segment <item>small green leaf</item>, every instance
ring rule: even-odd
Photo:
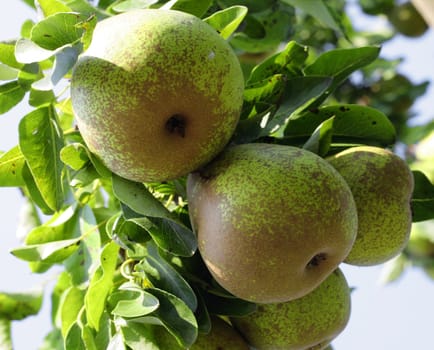
[[[78,42],[83,34],[83,29],[76,25],[84,21],[88,18],[86,16],[78,13],[67,12],[65,13],[56,13],[47,17],[36,24],[34,26],[31,32],[31,41],[37,45],[44,49],[53,51],[64,46]]]
[[[84,297],[85,291],[75,286],[73,286],[66,290],[62,297],[62,301],[60,305],[60,309],[61,331],[65,338],[74,322],[76,322],[80,312],[84,304]]]
[[[434,219],[434,186],[425,174],[420,171],[413,171],[414,183],[414,189],[411,202],[413,219],[413,222],[425,221],[426,220]]]
[[[331,117],[320,124],[312,134],[303,146],[303,148],[319,155],[322,157],[328,153],[332,139],[333,131],[333,125],[335,117]]]
[[[0,319],[15,320],[21,320],[29,316],[34,315],[38,313],[41,307],[43,299],[43,290],[36,290],[31,292],[25,293],[12,293],[0,292]]]
[[[53,91],[49,90],[45,91],[37,90],[32,87],[30,91],[29,102],[30,105],[37,108],[46,106],[54,102],[56,98]]]
[[[57,241],[45,243],[40,244],[28,245],[18,248],[12,250],[11,253],[18,258],[26,261],[37,262],[43,262],[47,264],[52,264],[57,263],[63,261],[76,251],[78,247],[80,240],[78,239],[68,239],[70,240]]]
[[[23,38],[17,41],[15,48],[15,55],[18,62],[25,64],[44,61],[54,55],[56,51],[44,49],[29,39]]]
[[[26,92],[18,81],[14,80],[15,81],[8,82],[4,84],[0,85],[0,114],[4,114],[18,104],[24,97]]]
[[[21,69],[23,65],[16,60],[15,55],[15,47],[16,43],[14,42],[0,42],[0,62],[12,68],[19,69]]]
[[[215,12],[203,21],[207,23],[217,31],[224,39],[228,39],[237,29],[247,14],[248,10],[246,6],[234,6]]]
[[[15,147],[0,156],[0,186],[15,187],[25,186],[25,184],[22,173],[25,162],[24,156],[18,146]]]
[[[247,83],[248,85],[254,82],[257,82],[277,74],[282,74],[288,79],[303,76],[302,70],[308,55],[308,48],[293,41],[290,41],[283,50],[273,55],[265,60],[254,68],[251,73]]]
[[[115,315],[128,318],[132,318],[139,317],[147,315],[155,310],[159,307],[159,302],[157,298],[151,294],[143,290],[136,289],[138,290],[120,290],[115,292],[111,294],[108,300],[109,304],[115,305],[111,313]]]
[[[19,135],[20,147],[40,192],[48,206],[53,210],[57,210],[61,207],[64,197],[61,176],[63,169],[63,164],[60,159],[60,150],[63,146],[63,141],[60,128],[57,124],[54,108],[50,107],[45,107],[34,110],[22,118],[19,125]]]
[[[168,263],[162,258],[154,244],[148,242],[147,246],[148,250],[148,255],[142,259],[139,263],[135,265],[135,271],[144,275],[155,287],[166,291],[182,299],[191,310],[195,311],[197,307],[197,301],[196,296],[190,286],[180,274]]]
[[[152,288],[147,290],[159,299],[160,304],[159,308],[149,315],[157,317],[162,324],[178,341],[182,346],[188,348],[195,342],[198,333],[196,320],[194,315],[190,308],[179,298],[163,290]]]
[[[80,143],[72,143],[62,148],[60,152],[60,157],[63,162],[74,170],[78,170],[84,167],[90,160],[88,154],[86,147]]]
[[[119,247],[113,242],[109,242],[102,250],[100,258],[100,265],[94,273],[90,281],[89,287],[85,296],[85,301],[86,313],[89,326],[98,331],[100,327],[100,321],[104,310],[107,297],[113,285],[113,277],[116,270]]]
[[[6,81],[13,80],[17,79],[19,71],[18,69],[10,67],[4,64],[0,63],[0,80]]]

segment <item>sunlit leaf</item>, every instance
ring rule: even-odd
[[[213,1],[211,0],[203,0],[199,1],[195,0],[170,0],[165,3],[161,8],[166,9],[176,10],[184,12],[189,13],[198,17],[202,17],[206,12],[211,5]]]
[[[67,337],[66,336],[69,330],[73,323],[77,321],[78,315],[84,304],[84,290],[74,286],[72,286],[65,292],[62,298],[62,303],[60,307],[61,330],[63,337]]]
[[[62,206],[64,196],[61,177],[63,168],[63,164],[60,159],[60,150],[63,146],[63,141],[61,132],[58,126],[54,109],[50,107],[44,107],[35,110],[23,117],[19,124],[19,134],[20,148],[24,156],[40,192],[49,207],[53,210],[57,210]]]
[[[0,186],[12,186],[17,187],[24,186],[25,184],[22,173],[25,162],[24,156],[17,145],[10,150],[0,156]]]
[[[0,292],[0,319],[15,320],[21,320],[31,315],[34,315],[38,313],[41,307],[43,298],[43,290],[36,290],[31,292],[25,293],[12,293]]]
[[[334,115],[320,124],[315,130],[303,146],[303,148],[319,155],[322,157],[328,153],[332,139],[333,131]]]
[[[127,321],[126,325],[121,328],[121,331],[126,345],[132,350],[140,350],[144,349],[149,350],[162,350],[156,343],[154,336],[153,328],[154,326],[147,324],[138,323],[133,321]]]
[[[143,290],[118,290],[110,295],[109,300],[110,304],[114,305],[114,309],[110,312],[115,315],[123,317],[130,318],[138,317],[146,315],[157,309],[159,305],[158,299],[151,294]]]
[[[8,111],[18,104],[24,97],[26,92],[22,87],[17,80],[9,82],[0,85],[0,114],[6,113]]]
[[[100,321],[104,310],[107,297],[113,284],[113,276],[116,270],[119,247],[113,242],[109,242],[102,250],[100,258],[100,265],[93,275],[90,281],[90,284],[85,297],[85,301],[86,313],[89,326],[99,332]]]
[[[220,34],[224,39],[228,39],[236,30],[239,26],[247,14],[248,10],[246,6],[234,6],[215,12],[210,16],[203,20],[207,23],[220,33]]]
[[[56,0],[36,0],[35,3],[37,7],[42,13],[44,17],[48,17],[48,16],[61,12],[71,12],[71,9],[67,6],[62,1]]]
[[[152,5],[158,2],[158,0],[125,0],[127,1],[123,1],[116,3],[115,4],[115,5],[111,7],[111,9],[117,12],[124,12],[137,9],[142,9],[147,8]]]
[[[5,349],[12,349],[12,341],[11,324],[11,320],[10,320],[6,318],[0,317],[0,342],[1,346]]]

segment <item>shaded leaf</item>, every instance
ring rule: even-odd
[[[20,147],[40,192],[48,206],[53,210],[57,210],[61,207],[64,197],[61,176],[63,168],[63,164],[60,159],[60,150],[63,146],[62,134],[57,124],[55,113],[53,107],[44,107],[35,110],[22,118],[19,124],[19,141]]]
[[[199,1],[195,0],[169,0],[162,8],[169,8],[172,10],[176,10],[188,13],[200,18],[204,15],[213,2],[212,0],[203,0]]]
[[[217,31],[224,39],[228,39],[236,30],[239,26],[247,14],[248,10],[245,6],[234,6],[215,12],[203,21],[207,23]]]
[[[411,202],[412,212],[413,217],[412,218],[413,222],[417,222],[427,220],[434,219],[434,186],[423,172],[419,171],[413,171],[414,183],[414,189]]]
[[[203,298],[207,307],[209,313],[214,314],[230,316],[244,316],[256,311],[257,307],[254,303],[250,302],[230,296],[225,296],[212,293],[206,291],[201,289],[200,291]]]
[[[135,350],[140,350],[144,349],[149,350],[162,350],[156,344],[154,340],[153,327],[152,325],[139,323],[132,321],[127,321],[126,326],[121,328],[121,330],[125,343],[130,349]]]
[[[186,305],[193,311],[195,311],[197,307],[197,301],[196,296],[190,286],[180,274],[168,263],[160,256],[157,249],[153,243],[147,243],[148,255],[143,258],[139,263],[135,265],[135,271],[144,274],[144,277],[151,282],[153,286],[166,291],[174,295],[183,300]]]
[[[188,348],[195,342],[198,333],[196,320],[192,311],[181,299],[163,290],[151,288],[148,291],[158,298],[160,305],[151,315],[157,317],[162,324],[178,341],[181,345]]]
[[[109,298],[108,303],[113,305],[113,310],[110,312],[114,315],[129,318],[139,317],[144,316],[150,313],[155,310],[159,307],[159,300],[151,294],[143,290],[137,288],[136,290],[119,290],[111,294]]]
[[[303,148],[319,155],[323,157],[327,154],[330,148],[331,141],[332,141],[334,117],[331,117],[320,124],[312,134],[303,146]]]
[[[87,350],[83,340],[82,337],[82,327],[76,320],[71,326],[68,330],[68,332],[64,338],[65,349],[83,350]]]

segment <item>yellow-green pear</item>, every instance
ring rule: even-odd
[[[72,72],[71,95],[73,109],[80,132],[89,149],[96,154],[111,171],[125,178],[140,182],[162,181],[183,176],[210,161],[227,143],[233,133],[238,121],[243,101],[244,79],[238,59],[228,43],[210,26],[195,16],[174,10],[151,9],[129,11],[100,21],[95,29],[90,47],[80,56]]]
[[[258,350],[321,350],[326,348],[345,328],[349,320],[351,309],[351,291],[341,270],[337,269],[313,291],[301,298],[284,303],[259,305],[257,311],[244,317],[234,317],[230,320],[251,346]]]
[[[311,152],[296,147],[259,143],[234,146],[226,149],[212,162],[202,169],[189,175],[187,183],[187,194],[192,225],[197,235],[199,252],[212,275],[221,286],[239,298],[259,303],[283,302],[301,297],[316,288],[347,256],[353,244],[357,230],[357,214],[354,200],[347,184],[339,174],[327,161]]]
[[[188,350],[249,350],[249,346],[239,333],[230,325],[219,317],[214,316],[211,318],[212,324],[211,329],[208,334],[199,333],[196,342]],[[173,336],[168,333],[162,326],[155,329],[154,335],[155,341],[161,350],[186,350],[178,344]]]
[[[392,152],[383,148],[368,146],[361,146],[347,149],[329,158],[329,162],[337,169],[350,186],[357,206],[358,218],[358,231],[355,243],[345,262],[350,264],[363,266],[379,264],[383,263],[397,255],[404,249],[410,234],[412,220],[410,202],[414,185],[412,173],[404,160]]]

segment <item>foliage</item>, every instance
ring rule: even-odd
[[[397,71],[398,62],[381,59],[381,44],[392,37],[394,33],[360,33],[355,31],[342,8],[345,4],[344,0],[306,2],[289,0],[248,1],[140,0],[37,0],[24,2],[38,10],[41,19],[37,23],[23,22],[20,39],[0,43],[0,113],[6,113],[26,97],[33,110],[21,118],[19,126],[19,145],[0,155],[0,186],[21,188],[29,210],[23,220],[34,225],[29,231],[22,246],[11,251],[16,257],[28,262],[32,273],[43,273],[56,264],[64,267],[52,292],[52,331],[41,348],[72,349],[141,349],[150,324],[159,324],[185,348],[193,344],[199,332],[207,332],[210,327],[210,314],[243,315],[254,311],[257,305],[235,298],[217,285],[206,269],[196,250],[197,243],[189,221],[184,178],[164,183],[135,183],[111,174],[87,148],[75,126],[68,90],[68,80],[77,58],[89,45],[95,25],[100,19],[137,8],[170,8],[191,13],[203,19],[229,41],[238,55],[245,74],[246,82],[242,115],[233,139],[234,144],[259,141],[303,147],[324,157],[349,146],[367,144],[391,148],[401,144],[410,156],[412,145],[434,129],[432,123],[422,127],[409,126],[412,115],[409,107],[426,91],[427,83],[416,85]],[[1,293],[0,338],[8,339],[7,330],[10,322],[38,312],[42,294],[9,294]],[[414,222],[434,219],[434,179],[418,170],[414,172],[416,185],[413,201]],[[362,9],[372,15],[383,13],[382,6],[390,6],[387,0],[376,9],[370,1],[361,1]],[[434,259],[432,253],[422,265],[432,268]],[[405,253],[404,258],[411,262],[412,254]],[[356,46],[362,37],[366,46]],[[416,162],[417,158],[409,156],[408,162]]]

